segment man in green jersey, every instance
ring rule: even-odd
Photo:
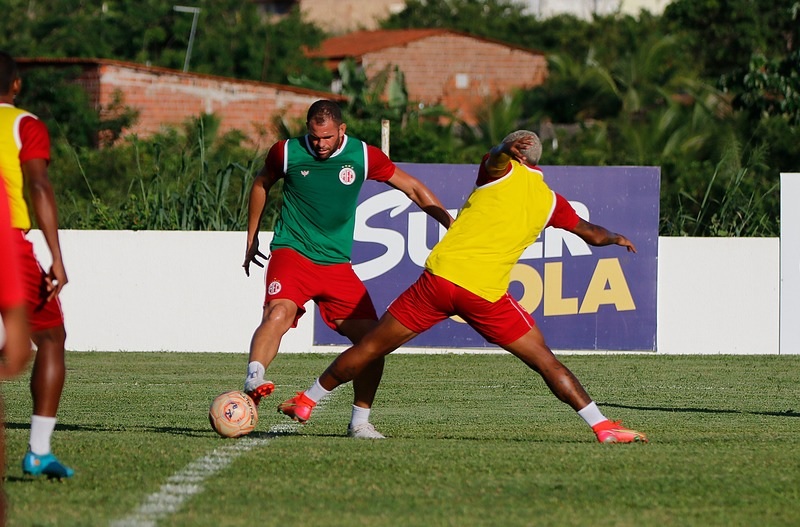
[[[449,227],[453,219],[435,195],[422,183],[399,168],[379,149],[347,135],[340,108],[334,101],[320,100],[311,105],[307,115],[307,135],[277,142],[271,147],[262,169],[255,179],[250,194],[246,255],[243,266],[248,276],[250,263],[263,267],[257,257],[268,258],[259,251],[258,231],[270,189],[278,180],[283,179],[283,204],[270,248],[271,254],[266,274],[266,295],[261,322],[251,340],[248,366],[244,390],[257,403],[274,390],[274,383],[264,379],[265,371],[277,354],[281,339],[305,311],[303,305],[314,299],[324,323],[356,344],[377,322],[377,314],[366,288],[353,271],[351,260],[357,198],[361,187],[366,180],[381,181],[405,193],[414,203],[444,226]],[[355,438],[384,439],[369,421],[370,410],[382,375],[384,362],[382,358],[370,364],[354,381],[354,400],[348,435]]]

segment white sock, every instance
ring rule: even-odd
[[[583,418],[586,423],[591,427],[595,426],[595,425],[607,420],[607,419],[602,413],[597,406],[595,402],[591,402],[591,403],[576,413]]]
[[[310,388],[305,391],[305,395],[310,399],[316,403],[325,396],[331,392],[322,387],[317,378],[314,383]]]
[[[350,424],[351,428],[354,428],[358,426],[368,422],[371,410],[370,408],[364,408],[353,405]]]
[[[263,379],[265,372],[265,368],[259,361],[253,361],[248,364],[247,373],[247,378],[252,378]]]
[[[31,420],[30,437],[29,446],[31,451],[37,455],[44,455],[50,453],[51,449],[50,440],[56,424],[56,418],[34,415],[32,415]]]

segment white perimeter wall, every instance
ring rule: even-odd
[[[62,250],[70,281],[61,294],[68,335],[67,346],[69,350],[124,351],[201,351],[246,353],[253,330],[259,322],[264,293],[263,270],[254,266],[248,279],[242,268],[246,235],[240,232],[79,231],[61,231]],[[660,238],[659,243],[658,324],[657,347],[661,354],[779,354],[780,305],[780,238]],[[282,341],[281,352],[337,351],[341,348],[312,346],[313,317],[307,312],[297,329],[290,331]],[[39,231],[29,233],[44,266],[49,265],[49,256]],[[271,234],[261,233],[261,246],[267,248]],[[426,350],[403,348],[407,351],[466,351],[462,349]]]

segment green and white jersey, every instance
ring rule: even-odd
[[[386,182],[394,173],[394,164],[380,150],[361,141],[344,135],[341,147],[327,159],[319,159],[312,150],[306,136],[278,142],[271,149],[265,162],[284,179],[282,208],[270,249],[291,248],[317,264],[331,264],[349,262],[351,258],[357,198],[364,181],[371,179]]]

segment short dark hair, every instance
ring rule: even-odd
[[[332,119],[337,126],[343,122],[343,119],[341,109],[338,104],[330,100],[318,100],[311,105],[307,114],[307,124],[313,123],[320,124]]]
[[[0,94],[8,94],[11,90],[13,82],[17,79],[19,75],[17,65],[14,59],[7,53],[3,51],[0,51]]]

